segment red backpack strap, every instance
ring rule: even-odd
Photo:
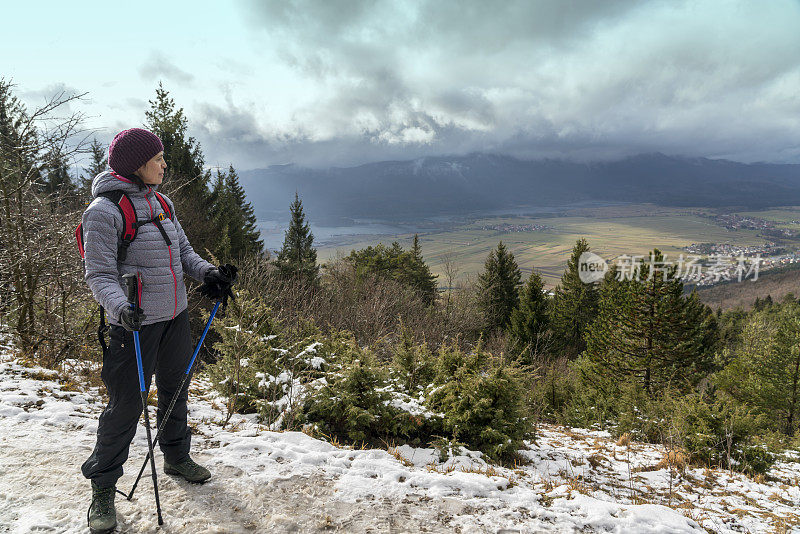
[[[127,256],[127,250],[131,243],[136,237],[138,228],[136,211],[128,195],[119,190],[115,190],[102,193],[99,195],[109,199],[116,205],[121,214],[123,222],[123,229],[121,237],[121,243],[118,249],[118,261],[124,261]]]
[[[79,223],[75,231],[75,234],[81,259],[85,258],[84,242],[83,235],[82,223]]]
[[[154,191],[156,197],[160,203],[165,214],[171,221],[173,217],[172,212],[165,198],[159,193]]]

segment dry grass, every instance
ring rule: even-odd
[[[631,442],[631,438],[630,434],[626,432],[622,435],[619,438],[616,443],[617,446],[623,447],[627,447],[629,446]]]
[[[435,472],[441,474],[447,474],[455,471],[456,467],[452,464],[447,466],[437,466],[434,461],[430,463],[425,465],[426,470],[430,472]]]
[[[683,471],[689,463],[689,457],[683,450],[672,450],[667,452],[663,459],[656,465],[656,469],[674,468]]]
[[[387,449],[387,452],[400,462],[403,466],[408,467],[412,467],[415,465],[407,459],[398,451],[396,447],[391,447]]]
[[[608,462],[607,458],[601,454],[597,453],[591,455],[587,458],[588,462],[593,469],[597,469],[603,466],[603,464]]]
[[[591,495],[593,490],[583,482],[580,477],[571,477],[567,482],[570,491],[574,491],[586,495]]]

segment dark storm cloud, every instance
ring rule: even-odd
[[[160,52],[153,52],[143,64],[138,69],[141,78],[146,81],[155,81],[161,78],[185,85],[191,84],[194,80],[194,75],[181,69]]]
[[[267,36],[276,56],[305,76],[309,83],[325,85],[325,97],[296,111],[292,132],[277,132],[249,117],[250,148],[303,163],[347,164],[390,157],[414,157],[434,153],[461,153],[475,150],[498,151],[522,157],[602,158],[651,151],[751,160],[800,161],[800,3],[788,0],[765,3],[735,2],[510,1],[497,2],[422,0],[414,2],[374,1],[245,1],[244,18],[257,35]]]

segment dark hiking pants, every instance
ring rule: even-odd
[[[123,473],[123,465],[128,457],[130,444],[135,434],[142,411],[141,397],[133,337],[133,333],[118,325],[111,325],[109,347],[103,362],[101,377],[107,389],[109,402],[99,419],[96,445],[90,457],[82,466],[83,476],[92,480],[100,487],[114,486]],[[172,398],[184,375],[192,354],[188,314],[187,309],[173,319],[142,326],[139,334],[146,388],[149,392],[151,376],[155,372],[158,395],[157,421],[159,426]],[[187,424],[187,403],[189,379],[187,379],[164,429],[159,445],[167,462],[174,465],[189,458],[191,434]]]

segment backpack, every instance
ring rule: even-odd
[[[151,223],[156,225],[165,241],[168,247],[172,244],[161,223],[165,219],[164,214],[173,221],[173,214],[162,195],[153,191],[164,212],[149,220],[143,221],[138,221],[135,209],[128,195],[120,190],[111,190],[98,195],[111,200],[117,207],[122,217],[123,227],[120,244],[118,246],[118,262],[126,259],[129,246],[135,239],[141,226]],[[104,334],[108,329],[105,320],[105,312],[103,307],[99,304],[99,312],[100,323],[97,333],[104,357],[107,350]],[[81,259],[85,259],[83,228],[80,222],[75,231],[75,235]]]

